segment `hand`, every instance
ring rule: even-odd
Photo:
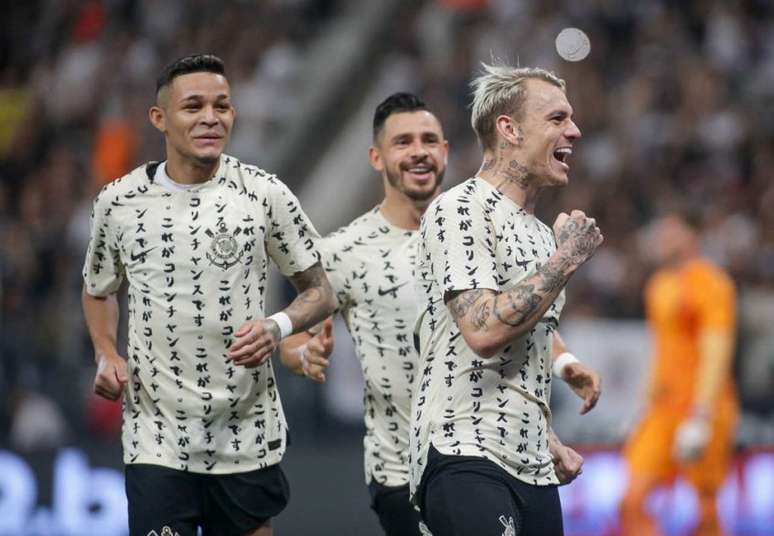
[[[228,357],[235,365],[250,368],[254,368],[261,365],[270,357],[277,347],[281,338],[279,326],[272,319],[248,320],[234,333],[236,339],[229,349]]]
[[[596,224],[595,219],[587,217],[583,211],[573,209],[572,214],[560,213],[553,226],[554,233],[556,237],[558,249],[563,251],[569,261],[576,266],[580,266],[591,257],[603,240],[603,236]]]
[[[585,414],[595,407],[601,394],[601,381],[600,377],[594,370],[580,362],[566,364],[562,370],[562,379],[568,384],[578,397],[584,401],[583,405],[580,411],[581,415]]]
[[[126,360],[122,357],[117,355],[113,356],[103,355],[97,359],[97,370],[93,385],[94,392],[99,396],[112,401],[118,400],[122,395],[124,387],[128,380],[128,368]]]
[[[330,365],[329,358],[333,350],[335,339],[332,332],[333,322],[330,317],[324,321],[322,330],[313,337],[304,345],[298,348],[302,364],[303,373],[306,377],[321,383],[326,381],[324,370]]]
[[[554,436],[549,441],[549,449],[553,457],[554,469],[560,485],[569,484],[582,473],[583,457],[571,448],[563,444]]]
[[[709,440],[711,433],[711,428],[708,416],[694,415],[681,423],[676,432],[673,448],[673,454],[679,461],[686,462],[696,461],[703,453]]]

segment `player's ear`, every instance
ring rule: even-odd
[[[380,150],[373,145],[369,147],[369,161],[371,165],[376,171],[381,172],[384,170],[384,162]]]
[[[496,118],[495,125],[498,136],[512,145],[519,147],[522,141],[518,130],[518,126],[510,116],[502,114]]]
[[[155,105],[150,107],[148,114],[149,114],[149,119],[152,125],[161,132],[164,133],[166,132],[165,118],[164,110],[160,107]]]

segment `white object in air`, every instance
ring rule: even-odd
[[[577,28],[564,28],[557,36],[555,42],[557,53],[564,59],[568,61],[575,62],[580,61],[587,57],[590,52],[591,47],[589,38],[583,31]]]

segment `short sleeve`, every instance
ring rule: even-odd
[[[327,277],[332,288],[336,295],[339,304],[338,311],[345,311],[351,304],[351,279],[350,274],[347,270],[351,270],[353,266],[352,261],[349,257],[344,243],[345,237],[340,233],[336,233],[321,239],[317,242],[322,259],[322,263]]]
[[[693,291],[698,311],[699,323],[702,328],[726,332],[734,330],[736,323],[736,293],[734,285],[731,279],[723,273],[716,269],[706,269],[694,275],[692,283]]]
[[[304,271],[319,261],[320,257],[316,245],[319,235],[302,209],[300,203],[296,197],[285,184],[271,176],[268,180],[267,198],[268,202],[267,213],[267,232],[266,241],[268,254],[276,264],[283,275],[288,276]]]
[[[472,184],[457,195],[443,194],[424,217],[422,235],[424,244],[433,273],[440,282],[444,297],[449,292],[481,288],[496,290],[499,288],[497,274],[494,227],[485,206],[474,193],[475,189]]]
[[[111,185],[107,185],[95,199],[93,203],[90,224],[90,237],[83,269],[83,277],[86,290],[92,296],[102,297],[116,292],[120,286],[124,276],[124,267],[120,257],[120,250],[119,245],[115,237],[118,235],[116,227],[117,223],[107,190]]]

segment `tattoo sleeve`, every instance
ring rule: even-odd
[[[333,312],[335,305],[335,300],[332,289],[319,262],[306,270],[295,274],[289,278],[298,292],[297,296],[285,310],[292,322],[294,332],[302,331],[310,328],[327,317]]]
[[[512,289],[499,292],[489,289],[474,289],[452,293],[446,301],[450,313],[468,342],[480,355],[485,356],[510,343],[514,338],[519,337],[533,328],[542,317],[564,287],[575,268],[571,261],[561,253],[556,253],[531,276],[521,282]]]

